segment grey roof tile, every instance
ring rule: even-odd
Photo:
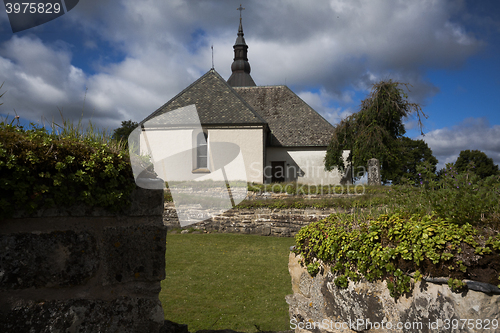
[[[267,122],[272,134],[271,145],[276,146],[327,146],[329,143],[334,132],[334,127],[292,91],[287,86],[261,86],[259,87],[235,87],[234,90],[247,101],[258,114]]]
[[[154,125],[154,118],[167,112],[190,105],[195,104],[197,109],[201,125],[263,125],[267,124],[271,132],[269,144],[273,146],[282,146],[293,147],[306,146],[323,147],[328,145],[333,134],[335,128],[286,86],[236,87],[232,88],[215,70],[211,70],[204,75],[142,121],[140,125],[151,119],[149,124]]]
[[[196,106],[199,118],[202,125],[220,124],[237,125],[262,125],[266,124],[265,120],[259,116],[245,100],[235,92],[219,74],[212,69],[197,80],[168,102],[159,108],[139,124],[142,124],[151,119],[150,124],[154,124],[154,118],[160,115],[173,110],[190,105],[195,104]]]

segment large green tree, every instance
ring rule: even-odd
[[[402,178],[404,177],[418,184],[420,178],[417,171],[417,166],[426,162],[428,162],[432,168],[430,171],[434,173],[436,172],[436,167],[438,160],[433,156],[432,151],[424,140],[414,140],[407,137],[400,137],[398,145],[398,160],[399,168],[393,172],[392,182],[396,184],[401,182]]]
[[[122,121],[121,123],[121,127],[114,129],[113,133],[112,138],[118,141],[121,141],[128,145],[128,138],[130,134],[138,125],[138,123],[131,120],[126,120],[128,121]]]
[[[460,153],[455,164],[456,169],[462,172],[466,171],[468,167],[470,162],[474,162],[473,172],[481,178],[485,178],[492,175],[498,175],[499,173],[498,165],[494,164],[493,159],[488,157],[484,152],[477,150],[464,150],[460,152]]]
[[[325,160],[325,169],[330,170],[337,167],[342,169],[346,162],[350,164],[355,167],[366,166],[369,159],[376,158],[380,161],[382,181],[392,180],[399,176],[401,168],[401,139],[406,132],[403,122],[405,118],[415,113],[420,129],[422,129],[421,116],[426,117],[418,104],[409,102],[408,97],[403,88],[408,89],[408,84],[388,80],[374,84],[370,95],[362,101],[360,111],[351,115],[335,126],[335,131],[326,153]],[[343,150],[350,150],[350,154],[345,162],[343,157]]]

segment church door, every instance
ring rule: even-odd
[[[279,182],[284,182],[285,180],[285,162],[283,161],[277,161],[275,162],[271,162],[271,167],[272,177],[271,181],[274,183]]]

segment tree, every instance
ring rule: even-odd
[[[446,167],[445,167],[443,168],[442,168],[436,172],[436,175],[438,180],[443,178],[446,175],[447,171]]]
[[[369,159],[376,158],[380,161],[382,182],[396,178],[400,174],[401,164],[400,156],[401,144],[401,139],[406,132],[402,119],[416,113],[420,129],[422,129],[421,115],[426,117],[418,104],[409,102],[406,94],[400,86],[404,86],[408,91],[408,84],[397,82],[390,80],[380,82],[373,85],[372,91],[368,97],[362,101],[360,111],[346,118],[336,125],[334,134],[328,147],[325,159],[325,169],[330,170],[337,168],[342,169],[346,162],[354,166],[366,166]],[[351,150],[350,154],[345,162],[342,157],[343,150]]]
[[[112,138],[118,141],[124,142],[127,146],[128,142],[128,138],[130,134],[138,125],[138,123],[131,120],[126,120],[128,121],[122,121],[121,123],[121,127],[117,128],[113,132]]]
[[[474,162],[474,167],[473,171],[482,179],[492,175],[496,175],[500,173],[499,172],[498,165],[495,165],[492,158],[489,158],[484,152],[477,150],[464,150],[460,152],[460,153],[455,164],[457,171],[462,172],[466,171],[468,167],[470,162]]]
[[[394,184],[400,183],[403,177],[407,178],[417,183],[420,178],[417,171],[417,166],[428,161],[432,169],[430,171],[434,174],[436,171],[436,167],[438,160],[433,156],[432,151],[424,140],[414,140],[407,137],[401,137],[399,140],[399,152],[398,150],[399,158],[399,168],[394,173],[392,180]]]

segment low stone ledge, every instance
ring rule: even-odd
[[[40,302],[19,302],[8,313],[0,313],[0,331],[4,333],[33,332],[41,333],[64,332],[118,332],[122,333],[143,332],[158,332],[164,321],[164,314],[159,299],[121,297],[111,301],[76,299]]]
[[[304,226],[312,222],[318,221],[325,218],[331,214],[338,211],[334,208],[319,209],[315,208],[306,208],[302,209],[294,208],[281,209],[259,208],[248,208],[246,209],[233,209],[211,218],[204,221],[189,225],[184,228],[193,228],[202,231],[228,233],[257,234],[268,236],[289,237],[293,237]],[[181,228],[178,219],[173,202],[166,202],[163,217],[163,221],[168,230]]]
[[[163,189],[147,189],[136,187],[132,192],[130,196],[130,205],[118,213],[106,209],[102,207],[91,206],[81,203],[68,207],[60,207],[42,208],[30,214],[21,209],[17,210],[12,217],[12,219],[28,218],[69,217],[114,217],[118,215],[127,216],[135,216],[133,217],[143,216],[162,215],[164,211],[163,206]]]
[[[500,295],[471,290],[459,293],[453,292],[446,284],[423,281],[417,282],[410,294],[401,296],[396,300],[391,297],[385,281],[368,282],[364,281],[356,283],[350,281],[347,288],[338,288],[333,282],[334,276],[327,267],[313,278],[308,274],[307,269],[299,264],[300,256],[290,253],[289,262],[289,272],[291,277],[293,294],[286,296],[291,321],[295,326],[295,333],[312,332],[316,333],[324,332],[450,332],[452,328],[446,329],[445,325],[455,319],[466,319],[474,322],[474,328],[465,327],[455,331],[466,332],[491,332],[493,328],[492,320],[500,316]],[[399,323],[404,323],[400,330],[395,326]],[[389,331],[387,323],[394,325]],[[489,329],[484,328],[489,321]],[[413,327],[405,327],[406,322]]]

